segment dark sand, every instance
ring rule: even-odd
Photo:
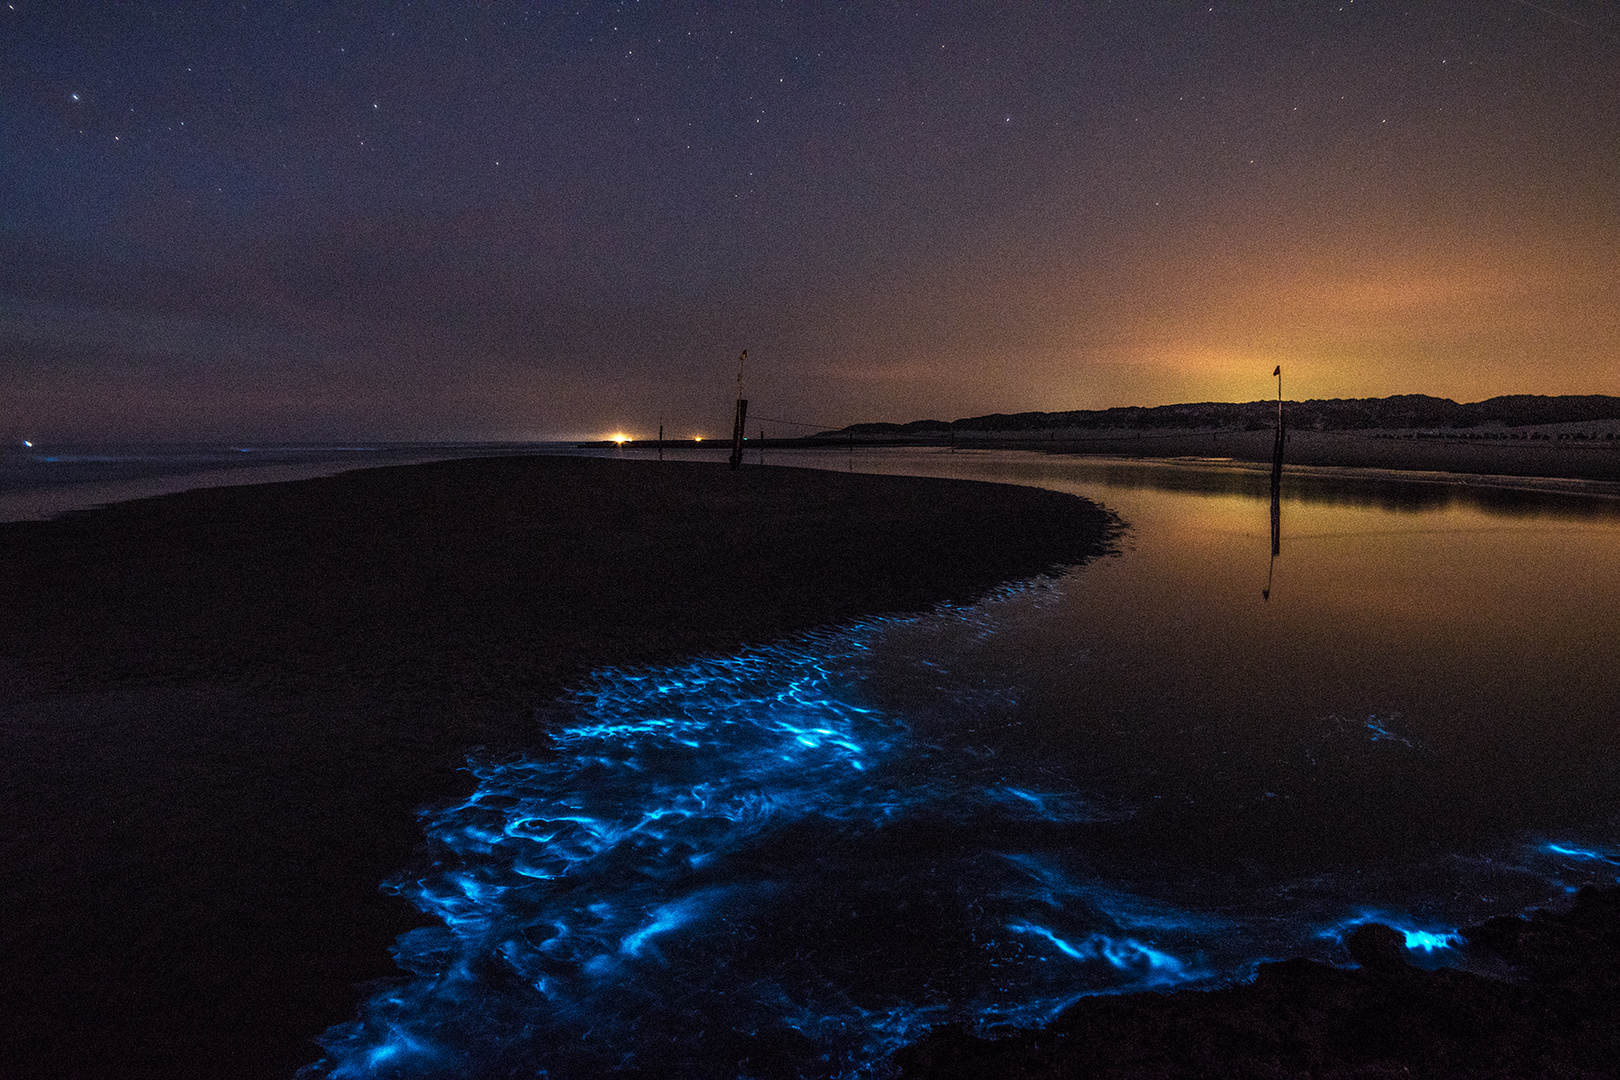
[[[0,1074],[22,1077],[282,1077],[319,1055],[312,1036],[355,1015],[361,981],[395,975],[386,948],[421,917],[376,886],[406,862],[419,837],[412,809],[467,789],[459,769],[466,747],[532,744],[540,706],[593,666],[669,660],[885,611],[917,610],[1098,553],[1110,532],[1108,517],[1081,499],[1028,488],[795,470],[569,458],[508,458],[373,470],[296,483],[183,493],[41,523],[0,525],[0,775],[4,797]],[[1086,999],[1047,1030],[987,1043],[947,1029],[901,1055],[904,1077],[1420,1076],[1610,1077],[1620,1051],[1620,893],[1591,894],[1569,915],[1500,920],[1474,933],[1475,972],[1405,972],[1371,948],[1365,970],[1345,972],[1300,960],[1266,969],[1251,987]]]
[[[1499,918],[1467,931],[1467,955],[1477,970],[1424,971],[1406,967],[1397,933],[1382,927],[1363,928],[1349,944],[1361,967],[1347,970],[1301,959],[1263,965],[1252,983],[1211,990],[1083,998],[1045,1029],[988,1041],[945,1028],[897,1055],[901,1080],[1068,1078],[1090,1080],[1163,1080],[1179,1078],[1338,1080],[1411,1077],[1445,1080],[1596,1080],[1620,1075],[1620,890],[1585,889],[1569,910]]]
[[[0,1074],[21,1077],[285,1077],[320,1054],[312,1037],[356,1014],[362,981],[397,974],[387,954],[395,935],[425,920],[377,886],[405,864],[420,838],[414,808],[471,789],[460,769],[467,747],[534,744],[538,707],[593,667],[677,659],[876,613],[924,609],[1099,553],[1112,526],[1106,514],[1074,496],[1012,486],[752,467],[554,457],[469,460],[355,472],[325,479],[181,493],[41,522],[0,524],[0,775],[4,797]]]

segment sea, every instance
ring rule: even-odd
[[[545,709],[551,720],[524,754],[471,762],[476,791],[423,813],[424,855],[384,884],[432,918],[394,946],[400,977],[357,1003],[355,1021],[329,1030],[306,1077],[881,1077],[892,1053],[946,1023],[985,1034],[1042,1024],[1082,996],[1248,980],[1263,961],[1302,956],[1347,965],[1346,934],[1370,920],[1397,928],[1415,965],[1470,965],[1461,928],[1620,880],[1620,498],[1492,478],[1287,469],[1274,498],[1267,469],[1223,460],[1140,461],[938,448],[767,453],[765,463],[1033,484],[1089,497],[1119,517],[1112,553],[961,605],[838,626],[660,668],[602,668]],[[227,449],[176,456],[29,463],[90,478],[54,485],[168,485],[489,452],[463,447]]]
[[[361,468],[480,456],[576,452],[574,443],[268,443],[184,443],[162,444],[97,443],[54,444],[16,441],[0,449],[0,521],[42,520],[107,504],[201,488],[305,479]]]

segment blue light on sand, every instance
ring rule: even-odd
[[[1319,937],[1342,941],[1357,927],[1369,923],[1379,923],[1394,929],[1402,935],[1404,947],[1426,966],[1435,966],[1435,961],[1442,961],[1464,943],[1462,936],[1453,928],[1424,927],[1404,914],[1368,910],[1364,910],[1357,915],[1320,931]]]
[[[1551,856],[1550,862],[1554,864],[1554,874],[1563,879],[1564,889],[1573,893],[1592,876],[1601,874],[1606,882],[1620,883],[1620,874],[1616,874],[1614,868],[1620,868],[1620,850],[1608,849],[1580,843],[1547,841],[1540,844],[1538,854],[1545,858]]]
[[[1103,896],[1041,848],[1048,826],[1082,826],[1098,816],[1075,792],[1029,777],[990,783],[917,751],[906,724],[861,701],[860,666],[870,640],[898,624],[879,622],[732,657],[656,671],[603,671],[570,699],[575,721],[522,760],[472,762],[479,787],[465,800],[425,816],[433,858],[393,886],[444,926],[402,935],[395,956],[415,977],[372,998],[359,1021],[327,1032],[328,1058],[309,1073],[336,1077],[540,1074],[576,1078],[620,1070],[716,1076],[800,1068],[808,1074],[856,1075],[938,1022],[1038,1023],[1082,993],[1182,982],[1201,974],[1129,913],[1150,906],[1120,895]]]
[[[1461,937],[1454,933],[1428,931],[1412,929],[1401,929],[1404,939],[1405,947],[1410,950],[1432,953],[1437,950],[1453,948],[1461,943]]]
[[[1608,863],[1612,865],[1620,865],[1620,859],[1602,851],[1594,849],[1553,842],[1545,843],[1545,849],[1551,853],[1576,859]]]
[[[1183,981],[1190,977],[1186,966],[1177,958],[1134,940],[1115,940],[1101,934],[1092,934],[1078,944],[1072,944],[1043,926],[1019,922],[1008,925],[1013,932],[1033,935],[1047,940],[1068,958],[1079,961],[1103,960],[1116,969],[1142,976],[1142,981],[1131,989],[1141,989],[1161,984]]]
[[[356,1022],[328,1030],[310,1077],[707,1077],[874,1075],[892,1052],[942,1023],[962,1023],[977,1031],[1043,1023],[1079,997],[1242,977],[1262,958],[1301,955],[1345,963],[1344,935],[1373,920],[1399,929],[1415,964],[1447,964],[1461,942],[1409,866],[1331,867],[1297,880],[1255,869],[1188,871],[1134,844],[1149,810],[1106,790],[1109,775],[1152,763],[1097,760],[1083,730],[1063,730],[1068,772],[1051,756],[972,734],[1010,710],[1014,695],[967,661],[995,635],[987,606],[877,623],[657,670],[603,670],[564,702],[571,720],[522,758],[472,761],[476,791],[424,816],[428,855],[390,885],[440,924],[401,935],[394,954],[408,976],[369,999]],[[1588,845],[1557,843],[1526,848],[1512,859],[1443,862],[1478,894],[1521,879],[1568,880],[1610,870],[1614,857]],[[1329,715],[1297,756],[1296,787],[1321,772],[1322,747],[1380,746],[1363,768],[1398,766],[1428,751],[1378,718],[1352,724]]]

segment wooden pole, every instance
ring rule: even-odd
[[[1273,485],[1275,489],[1280,482],[1285,435],[1284,417],[1282,403],[1282,383],[1279,364],[1274,373],[1278,379],[1278,407],[1273,458]]]
[[[663,440],[664,426],[660,423],[658,437],[658,460],[663,461]]]
[[[746,398],[737,398],[734,421],[733,442],[730,460],[730,468],[734,470],[740,466],[742,458],[743,446],[745,439],[744,435],[748,402]]]
[[[738,469],[741,463],[748,401],[742,396],[743,374],[747,353],[745,349],[740,356],[737,383],[737,395],[734,422],[732,450],[729,463],[732,470]]]
[[[1271,569],[1268,573],[1268,581],[1263,593],[1263,598],[1269,600],[1275,560],[1280,553],[1280,491],[1285,437],[1284,418],[1282,406],[1281,373],[1279,364],[1274,372],[1278,379],[1278,413],[1274,444],[1270,491],[1271,497]]]
[[[1278,380],[1278,430],[1282,430],[1283,424],[1282,399],[1282,381],[1280,363],[1276,368],[1274,372]]]

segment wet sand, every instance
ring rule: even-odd
[[[1363,927],[1348,943],[1361,966],[1346,970],[1303,959],[1261,965],[1252,983],[1213,989],[1084,998],[1039,1032],[1012,1032],[997,1040],[978,1039],[957,1028],[942,1029],[896,1055],[901,1080],[1072,1078],[1076,1080],[1244,1080],[1259,1078],[1327,1080],[1422,1077],[1462,1080],[1589,1080],[1612,1076],[1620,1055],[1620,889],[1584,889],[1568,909],[1495,919],[1465,931],[1469,968],[1426,971],[1406,966],[1396,932]]]
[[[396,935],[424,920],[376,886],[406,863],[419,837],[413,809],[465,790],[464,750],[531,745],[554,695],[594,666],[677,659],[880,612],[918,610],[1097,554],[1110,531],[1107,515],[1073,496],[1001,485],[687,463],[565,458],[509,458],[370,470],[324,479],[176,494],[44,522],[0,525],[0,783],[10,827],[0,839],[3,880],[0,1053],[9,1075],[73,1077],[285,1077],[319,1055],[312,1037],[355,1014],[361,982],[395,975],[387,950]],[[1564,916],[1498,922],[1476,931],[1479,972],[1342,971],[1298,961],[1266,969],[1252,987],[1087,999],[1047,1030],[991,1043],[944,1030],[901,1056],[904,1077],[1394,1076],[1601,1076],[1620,1052],[1620,912],[1611,892]]]
[[[283,1078],[320,1055],[312,1038],[355,1014],[363,981],[396,975],[387,950],[397,934],[425,920],[377,885],[405,864],[420,837],[413,809],[470,789],[460,769],[467,748],[530,746],[554,695],[595,666],[672,660],[868,615],[970,600],[1002,583],[1087,559],[1103,549],[1111,519],[1075,496],[1003,485],[689,463],[536,457],[449,461],[284,483],[184,492],[39,522],[0,524],[0,775],[8,826],[1,837],[0,1059],[8,1076]]]

